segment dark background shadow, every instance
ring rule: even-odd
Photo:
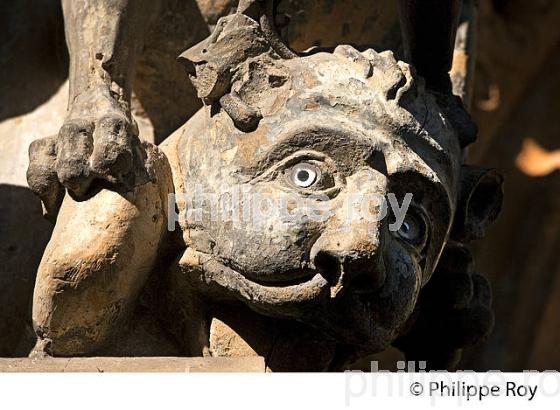
[[[60,1],[52,0],[1,0],[0,5],[0,121],[5,119],[22,115],[31,111],[46,101],[56,92],[66,79],[68,74],[68,59],[64,36],[64,26]]]
[[[26,356],[33,341],[29,331],[31,327],[31,304],[36,272],[44,250],[52,231],[52,225],[43,218],[40,200],[26,188],[12,185],[0,184],[0,332],[0,356]]]

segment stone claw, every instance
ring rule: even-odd
[[[30,162],[27,173],[28,185],[42,199],[45,216],[51,220],[55,219],[64,194],[65,188],[75,200],[84,200],[95,194],[100,187],[128,191],[132,190],[136,185],[146,182],[145,156],[144,147],[140,142],[135,124],[122,112],[117,110],[104,114],[96,118],[71,118],[66,120],[56,137],[50,137],[38,140],[32,143],[29,150]]]
[[[43,212],[45,217],[52,222],[56,219],[56,215],[64,197],[64,188],[58,179],[55,166],[56,160],[56,137],[49,137],[33,141],[29,148],[29,156],[30,160],[27,172],[27,181],[32,191],[40,197],[43,205]]]

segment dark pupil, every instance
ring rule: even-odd
[[[297,176],[298,180],[303,181],[307,181],[309,177],[309,172],[305,170],[300,170],[299,172],[298,170]]]

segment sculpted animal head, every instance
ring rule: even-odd
[[[182,55],[205,107],[167,143],[167,150],[177,157],[173,164],[182,227],[188,249],[180,264],[202,291],[222,299],[236,298],[261,314],[308,323],[341,343],[379,352],[409,329],[421,291],[429,281],[450,238],[462,240],[481,235],[486,224],[496,216],[500,201],[500,177],[462,165],[462,148],[473,139],[475,129],[459,102],[452,96],[430,91],[411,65],[396,60],[392,52],[359,51],[352,46],[339,46],[332,52],[312,52],[296,57],[277,39],[269,23],[271,14],[258,2],[241,2],[238,13],[221,20],[210,38]]]

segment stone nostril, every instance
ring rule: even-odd
[[[340,255],[335,252],[322,250],[317,253],[313,259],[314,267],[319,270],[331,286],[335,286],[342,280],[353,289],[360,293],[370,293],[379,289],[385,281],[386,276],[383,258],[352,255]],[[343,275],[346,279],[341,279]]]
[[[325,277],[332,287],[337,282],[340,272],[341,262],[342,264],[341,258],[327,251],[319,251],[313,259],[313,263],[316,269],[318,269]]]

